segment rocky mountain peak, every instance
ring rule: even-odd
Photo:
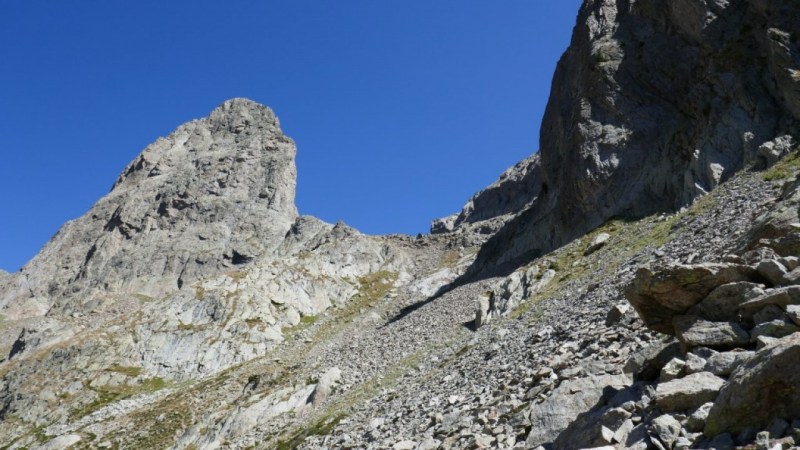
[[[296,189],[295,143],[284,135],[272,110],[251,100],[237,98],[225,102],[205,118],[188,122],[149,146],[125,168],[110,192],[80,218],[66,224],[38,255],[23,269],[25,284],[36,286],[33,290],[23,286],[6,293],[0,304],[6,306],[16,301],[26,303],[25,314],[30,314],[30,296],[39,298],[42,305],[38,312],[47,311],[53,300],[74,292],[95,289],[119,291],[163,292],[168,285],[176,288],[225,267],[243,264],[278,247],[298,215],[294,201]]]

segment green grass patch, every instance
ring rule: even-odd
[[[129,385],[124,385],[113,387],[106,386],[98,388],[89,388],[97,393],[98,397],[94,401],[77,407],[70,411],[70,420],[77,420],[98,410],[109,404],[141,394],[154,392],[166,388],[167,384],[161,377],[143,379],[141,383]]]
[[[148,303],[153,301],[156,299],[155,298],[144,294],[138,293],[134,294],[135,299],[136,298],[140,301],[144,303]]]
[[[319,341],[329,338],[333,334],[342,326],[351,323],[364,309],[374,307],[392,288],[398,277],[397,273],[386,271],[380,271],[358,278],[358,292],[340,307],[333,309],[335,319],[327,321],[315,331],[315,338]],[[301,317],[300,323],[294,326],[283,329],[285,335],[294,335],[310,327],[320,319],[319,315]]]
[[[260,326],[264,324],[263,320],[259,318],[247,318],[249,319],[245,319],[245,323],[247,324],[249,328],[252,328]]]
[[[326,406],[324,414],[320,412],[316,419],[311,420],[307,425],[301,425],[291,430],[282,437],[277,439],[276,444],[265,448],[275,448],[283,450],[295,449],[308,437],[314,435],[320,436],[329,434],[341,420],[350,415],[358,405],[378,395],[383,389],[396,385],[398,380],[411,369],[417,366],[422,358],[431,352],[424,350],[420,350],[408,356],[394,364],[385,371],[382,377],[375,377],[346,393],[331,404]]]
[[[232,271],[225,274],[235,282],[239,282],[247,276],[247,272],[240,270],[238,271]]]
[[[762,173],[763,180],[768,181],[773,181],[790,178],[800,172],[800,148],[797,148],[774,165]]]
[[[140,375],[142,371],[141,367],[122,366],[117,364],[113,364],[113,365],[105,369],[105,371],[119,373],[131,377],[136,377]]]
[[[347,416],[343,414],[333,416],[326,416],[316,421],[306,428],[300,430],[285,440],[279,440],[276,445],[276,450],[293,450],[297,448],[310,436],[323,436],[329,434],[336,426],[339,422]]]
[[[189,324],[185,324],[181,321],[179,320],[177,327],[178,330],[185,331],[195,332],[204,329],[204,325]]]

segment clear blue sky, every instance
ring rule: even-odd
[[[555,64],[567,45],[581,0],[420,0],[150,1],[24,1],[5,1],[0,8],[0,170],[0,268],[13,272],[30,259],[64,222],[80,216],[108,190],[125,165],[147,145],[188,120],[204,116],[227,98],[244,96],[272,107],[280,117],[284,131],[298,142],[298,206],[302,214],[311,214],[330,222],[341,220],[369,234],[426,232],[431,219],[456,212],[473,193],[492,182],[505,169],[538,149],[538,132]]]

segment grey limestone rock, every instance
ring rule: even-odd
[[[643,380],[650,381],[656,380],[659,376],[663,367],[675,358],[680,357],[681,353],[680,343],[676,342],[667,342],[663,343],[654,343],[637,351],[629,358],[624,367],[624,372],[631,375],[635,381]]]
[[[752,359],[755,353],[751,351],[739,351],[737,352],[721,352],[711,356],[708,360],[706,367],[707,370],[717,376],[726,377],[733,373],[738,367]]]
[[[686,363],[684,360],[678,358],[674,358],[662,368],[661,373],[659,379],[660,382],[666,382],[680,377],[683,373],[685,369]]]
[[[614,306],[607,312],[605,322],[606,326],[611,326],[616,324],[620,322],[630,309],[630,305],[626,303],[621,303]]]
[[[796,325],[800,326],[800,305],[788,305],[786,308],[786,312],[788,316]]]
[[[478,309],[476,313],[475,322],[476,327],[483,325],[493,318],[505,316],[511,312],[524,301],[549,284],[556,277],[556,272],[551,269],[545,269],[537,265],[516,271],[498,283],[491,291],[487,300],[482,298],[478,300]]]
[[[584,254],[588,255],[598,250],[604,246],[610,238],[610,235],[607,233],[600,233],[592,239]]]
[[[678,339],[689,348],[699,346],[703,346],[713,348],[730,348],[748,344],[750,341],[750,335],[740,326],[734,322],[711,322],[703,320],[696,316],[674,316],[673,323]]]
[[[744,281],[724,284],[716,288],[712,291],[701,301],[687,311],[687,315],[692,315],[699,316],[711,321],[727,321],[735,318],[739,305],[747,301],[764,294],[764,285]]]
[[[717,287],[730,283],[748,281],[752,278],[754,271],[751,267],[733,264],[701,264],[699,265],[679,265],[666,267],[656,271],[646,268],[639,269],[633,281],[625,291],[625,296],[637,311],[647,326],[662,333],[675,334],[672,318],[681,315],[699,303]]]
[[[793,137],[790,135],[784,135],[763,144],[758,148],[758,156],[761,160],[761,165],[768,167],[773,165],[783,157],[789,153],[794,147]]]
[[[713,405],[713,402],[709,402],[704,404],[695,410],[687,419],[687,427],[690,431],[694,432],[698,432],[702,431],[704,427],[710,410]]]
[[[651,433],[658,438],[660,442],[664,444],[665,448],[671,449],[677,439],[682,428],[680,422],[670,415],[666,414],[654,418],[651,424]]]
[[[800,304],[800,286],[789,286],[787,287],[767,290],[764,294],[740,304],[738,308],[744,317],[752,318],[765,307],[770,305],[774,305],[782,307],[786,307],[793,304]]]
[[[800,328],[788,319],[780,318],[757,324],[751,331],[751,341],[755,343],[759,336],[766,336],[776,338],[780,338],[800,331]]]
[[[800,391],[796,388],[800,382],[800,368],[797,363],[800,359],[800,334],[792,334],[760,349],[753,357],[731,376],[727,385],[722,390],[710,412],[704,433],[709,437],[724,432],[738,433],[751,425],[763,430],[776,418],[796,417],[800,416]]]
[[[706,403],[714,400],[726,381],[708,372],[701,372],[688,375],[686,377],[658,384],[654,400],[661,410],[670,412],[675,411],[686,411],[694,409]]]
[[[767,260],[759,263],[756,268],[759,274],[768,280],[773,285],[779,286],[785,284],[785,277],[788,272],[787,268],[777,260]]]
[[[748,234],[748,242],[744,248],[750,250],[766,247],[770,249],[774,256],[791,256],[800,254],[800,215],[798,211],[800,204],[800,180],[796,179],[786,185],[778,198],[780,202],[775,208],[771,208],[755,219],[754,224]],[[789,284],[796,284],[798,273],[791,272],[785,276]]]
[[[562,382],[544,402],[532,405],[528,413],[533,427],[526,440],[526,446],[530,448],[553,442],[559,435],[580,414],[591,409],[603,397],[603,390],[609,387],[621,388],[629,384],[627,377],[620,375],[602,375],[570,380]]]

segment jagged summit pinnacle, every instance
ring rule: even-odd
[[[231,132],[242,132],[248,127],[252,126],[259,127],[271,127],[280,128],[279,120],[271,108],[247,98],[237,97],[225,101],[211,112],[207,119],[208,120],[218,125],[222,125]]]

